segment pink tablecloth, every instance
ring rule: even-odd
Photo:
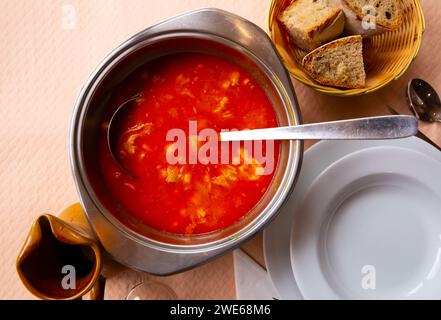
[[[77,200],[67,157],[67,126],[74,102],[82,84],[92,70],[108,52],[133,34],[163,19],[187,10],[201,7],[212,6],[235,12],[265,28],[268,0],[81,0],[62,1],[56,0],[3,0],[0,5],[1,18],[0,23],[0,116],[0,248],[0,298],[32,298],[21,284],[15,272],[15,257],[34,218],[43,212],[56,213]],[[295,83],[305,122],[356,117],[386,113],[385,105],[389,104],[403,112],[407,111],[403,93],[405,83],[412,77],[419,76],[433,83],[441,90],[441,68],[438,57],[441,50],[441,21],[437,16],[441,7],[439,0],[422,0],[427,18],[427,29],[422,52],[407,74],[392,85],[370,96],[351,99],[333,98],[316,93],[302,85]],[[232,258],[230,254],[223,258],[198,269],[169,278],[161,279],[172,287],[180,298],[235,298]],[[141,275],[131,271],[124,271],[108,282],[107,298],[123,298],[130,287],[136,283]],[[440,125],[426,125],[423,129],[441,145]]]

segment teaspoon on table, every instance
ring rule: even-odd
[[[430,122],[441,122],[441,102],[439,96],[433,87],[425,81],[421,79],[414,79],[409,82],[407,87],[406,94],[411,111],[413,112],[418,119],[423,121]]]
[[[441,147],[436,144],[428,137],[422,132],[420,131],[419,130],[415,136],[423,140],[431,145],[438,150],[441,151]],[[390,106],[387,106],[388,109],[391,114],[395,115],[399,115],[398,111],[397,111]]]

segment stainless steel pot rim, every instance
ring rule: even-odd
[[[251,236],[271,219],[281,207],[291,191],[296,179],[301,163],[303,143],[299,141],[291,142],[289,148],[289,153],[295,155],[289,157],[286,170],[280,184],[284,186],[279,189],[266,208],[271,208],[269,212],[262,213],[247,225],[233,234],[214,241],[200,244],[178,245],[154,240],[140,234],[127,227],[111,214],[101,203],[95,193],[85,173],[84,162],[82,154],[82,146],[81,135],[86,113],[94,93],[99,86],[103,78],[120,62],[130,54],[156,41],[179,37],[187,37],[210,40],[229,46],[239,46],[243,52],[259,65],[272,80],[279,93],[283,99],[287,110],[289,122],[300,123],[300,118],[296,109],[297,101],[292,101],[290,96],[278,82],[278,77],[269,69],[265,63],[246,48],[239,44],[228,39],[211,34],[202,33],[192,30],[187,30],[164,33],[145,38],[144,33],[150,29],[146,29],[125,42],[108,55],[90,76],[88,80],[82,89],[75,106],[69,130],[69,156],[72,170],[75,177],[76,186],[81,199],[80,184],[86,191],[88,196],[94,205],[109,222],[126,236],[137,242],[151,247],[158,250],[165,250],[169,252],[184,253],[192,253],[205,252],[227,246]],[[282,193],[286,196],[281,197]]]

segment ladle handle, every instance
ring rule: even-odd
[[[221,141],[269,140],[365,140],[388,139],[396,139],[414,136],[418,131],[416,118],[412,116],[399,115],[397,116],[383,116],[346,120],[293,126],[263,129],[225,132],[221,133]]]

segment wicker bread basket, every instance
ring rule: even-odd
[[[269,11],[268,22],[268,27],[269,33],[279,53],[284,61],[286,66],[293,78],[321,92],[332,95],[341,96],[349,96],[366,94],[377,90],[385,86],[402,75],[408,68],[418,53],[420,48],[425,27],[425,22],[420,0],[400,0],[403,7],[403,24],[399,29],[364,39],[364,53],[367,76],[366,87],[361,89],[345,89],[337,88],[321,85],[314,81],[304,70],[301,64],[302,60],[306,53],[290,42],[286,33],[277,18],[293,0],[272,0]]]

